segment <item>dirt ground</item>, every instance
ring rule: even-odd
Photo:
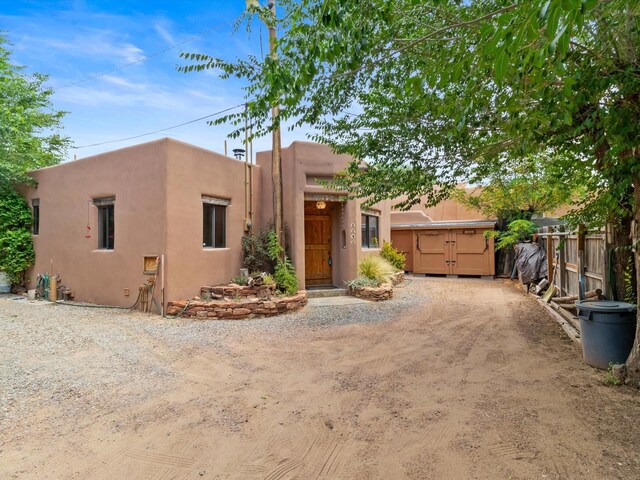
[[[0,301],[2,387],[16,394],[0,406],[0,478],[119,479],[614,479],[640,478],[640,394],[636,389],[605,386],[603,373],[583,365],[579,350],[536,303],[505,282],[469,279],[415,278],[390,303],[335,307],[309,307],[303,316],[227,323],[173,321],[115,310],[104,313],[59,306],[44,307]],[[305,320],[311,314],[325,318],[320,324]],[[368,312],[387,316],[367,322]],[[331,320],[354,314],[353,322]],[[62,312],[64,319],[49,320]]]

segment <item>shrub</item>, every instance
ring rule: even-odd
[[[378,255],[370,255],[365,257],[359,262],[358,269],[359,275],[378,282],[379,283],[390,283],[392,277],[396,270],[387,260]]]
[[[273,276],[272,275],[267,273],[263,273],[262,276],[264,284],[265,285],[273,285],[275,284],[275,280]]]
[[[485,232],[485,238],[497,237],[497,241],[495,246],[496,250],[512,247],[527,240],[531,240],[538,228],[536,224],[528,220],[514,220],[508,224],[508,228],[505,232],[493,231],[489,231]]]
[[[269,236],[271,229],[267,228],[263,228],[254,233],[243,236],[241,243],[243,259],[243,266],[251,272],[273,272],[275,267],[275,261],[271,259],[269,249]]]
[[[380,255],[398,270],[404,271],[405,268],[406,256],[405,254],[400,252],[395,248],[394,248],[390,242],[385,241],[384,240]]]
[[[345,283],[349,289],[353,290],[366,287],[380,287],[380,282],[371,279],[363,276],[359,276],[354,279],[346,282]]]
[[[231,279],[231,283],[238,284],[236,285],[246,286],[248,283],[248,277],[241,275],[239,275]]]
[[[281,293],[285,293],[288,295],[294,295],[298,290],[298,282],[294,266],[286,256],[285,259],[277,263],[275,270],[274,276],[276,287]]]
[[[1,186],[0,191],[0,270],[6,272],[12,284],[21,285],[25,283],[25,272],[34,262],[35,256],[30,228],[32,223],[32,213],[27,203],[11,186]]]
[[[298,290],[298,283],[295,268],[289,259],[285,254],[283,248],[278,241],[275,231],[271,230],[268,236],[269,256],[272,260],[277,262],[275,268],[274,277],[277,290],[288,295],[294,295]]]

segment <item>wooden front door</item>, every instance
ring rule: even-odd
[[[305,281],[306,285],[332,285],[331,247],[331,217],[328,215],[305,215],[304,223],[305,239]]]

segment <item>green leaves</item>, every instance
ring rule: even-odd
[[[9,50],[5,48],[6,40],[0,34],[0,184],[10,184],[33,181],[25,174],[31,170],[55,164],[60,161],[70,142],[58,133],[64,113],[53,110],[49,99],[53,92],[44,86],[47,77],[39,74],[29,75],[23,73],[23,68],[11,63]]]
[[[354,164],[336,184],[369,202],[401,196],[400,209],[425,199],[430,205],[446,197],[461,180],[487,181],[535,158],[567,184],[567,192],[580,182],[593,186],[592,218],[607,216],[635,173],[631,165],[638,155],[622,163],[621,157],[637,151],[640,80],[639,62],[640,9],[625,0],[598,2],[594,0],[469,1],[415,0],[283,0],[277,61],[245,59],[210,62],[206,56],[186,57],[207,69],[214,64],[226,74],[245,79],[255,135],[270,133],[269,107],[279,102],[283,106],[279,120],[293,126],[311,125],[317,133],[312,139],[330,144],[337,151],[368,162],[365,170]],[[218,120],[235,126],[234,134],[241,134],[242,114]],[[557,161],[570,176],[555,167]]]
[[[21,284],[24,280],[23,276],[25,271],[33,262],[35,258],[30,228],[32,221],[31,211],[26,202],[11,186],[0,186],[0,271],[6,272],[13,284]]]

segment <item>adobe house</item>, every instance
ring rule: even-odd
[[[241,239],[250,224],[256,229],[266,225],[272,220],[271,153],[257,153],[257,166],[201,148],[166,138],[38,170],[31,173],[37,183],[37,187],[23,187],[23,194],[33,209],[35,221],[33,234],[36,262],[30,273],[30,288],[34,287],[36,274],[53,272],[60,275],[62,283],[74,291],[76,300],[107,305],[129,306],[135,301],[139,288],[154,271],[157,256],[164,259],[158,271],[156,299],[167,301],[191,298],[204,285],[225,283],[238,274],[242,266]],[[284,217],[290,240],[290,255],[297,269],[301,288],[316,285],[343,286],[344,281],[355,278],[358,260],[368,253],[377,251],[382,242],[391,239],[389,201],[364,210],[358,201],[346,201],[339,192],[331,192],[318,184],[319,180],[327,179],[346,167],[351,158],[333,154],[327,146],[306,142],[295,142],[282,150],[284,181]]]

